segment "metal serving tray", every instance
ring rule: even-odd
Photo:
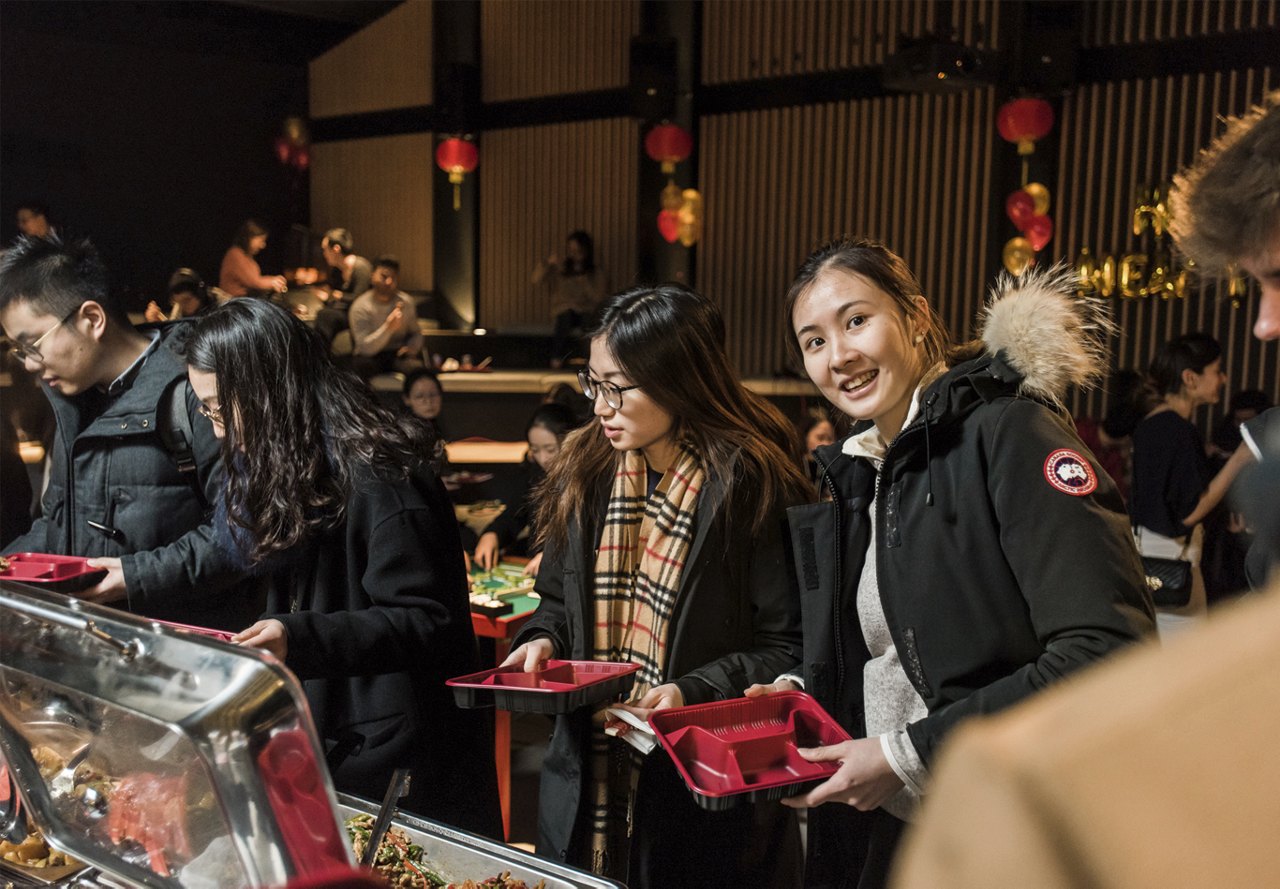
[[[132,887],[208,887],[283,886],[294,877],[353,862],[336,814],[333,790],[301,687],[295,677],[274,658],[60,595],[0,580],[0,753],[14,779],[23,811],[54,846],[104,873],[101,879]],[[0,806],[0,827],[11,820],[12,806]]]
[[[402,829],[412,842],[423,847],[425,864],[442,876],[455,882],[471,879],[477,882],[507,871],[515,878],[523,880],[532,888],[540,880],[545,881],[546,889],[625,889],[623,884],[551,861],[476,835],[399,812],[392,820],[392,826]],[[357,814],[378,815],[378,805],[346,794],[338,794],[338,811],[342,822]]]

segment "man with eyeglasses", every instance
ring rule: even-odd
[[[0,320],[14,356],[29,373],[36,374],[57,418],[48,487],[42,498],[42,515],[27,533],[0,546],[0,552],[35,551],[90,557],[92,566],[108,570],[104,579],[78,596],[148,616],[236,630],[254,621],[258,606],[251,592],[238,586],[241,573],[217,541],[207,516],[217,491],[221,465],[219,444],[186,380],[186,363],[178,351],[190,328],[186,322],[135,328],[108,291],[104,266],[90,243],[23,237],[0,259]]]

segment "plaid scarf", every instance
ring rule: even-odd
[[[695,513],[705,476],[697,454],[683,446],[652,494],[647,496],[647,463],[640,451],[627,451],[615,475],[600,538],[594,573],[595,608],[594,659],[639,664],[640,669],[628,703],[638,702],[652,687],[662,684],[669,628],[685,562],[693,538]],[[641,757],[629,744],[605,736],[603,709],[593,719],[590,766],[592,811],[591,826],[592,870],[603,875],[625,879],[634,782]]]

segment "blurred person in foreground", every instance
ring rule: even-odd
[[[944,754],[924,817],[905,841],[893,884],[902,889],[952,887],[1181,887],[1269,885],[1280,871],[1280,845],[1274,840],[1280,760],[1275,743],[1280,724],[1280,575],[1273,567],[1280,553],[1280,423],[1273,408],[1241,427],[1250,470],[1243,478],[1243,507],[1257,534],[1250,558],[1259,574],[1271,565],[1269,593],[1217,614],[1165,647],[1146,646],[1004,716],[966,727]],[[1254,333],[1260,340],[1280,340],[1280,93],[1273,93],[1264,105],[1238,121],[1176,181],[1174,235],[1180,248],[1210,271],[1234,261],[1262,285]]]

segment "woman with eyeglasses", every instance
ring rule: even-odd
[[[403,808],[459,827],[497,837],[500,826],[489,728],[480,712],[458,710],[443,680],[480,669],[468,605],[468,583],[453,508],[432,467],[421,457],[434,451],[422,425],[386,410],[357,378],[333,365],[326,343],[287,310],[264,300],[233,300],[200,320],[186,348],[189,380],[220,440],[227,473],[213,523],[224,547],[267,586],[267,610],[263,618],[234,637],[236,643],[272,652],[302,679],[319,731],[330,746],[329,764],[337,789],[380,800],[395,768],[410,767],[414,776]]]
[[[579,378],[596,420],[568,436],[539,497],[537,524],[546,539],[536,590],[542,598],[539,609],[514,640],[516,648],[506,662],[534,672],[549,658],[632,662],[641,666],[635,686],[623,706],[644,720],[653,710],[737,697],[752,683],[770,679],[800,653],[799,602],[790,587],[783,552],[784,508],[805,501],[807,488],[789,424],[775,408],[743,387],[726,356],[724,320],[711,301],[679,285],[634,288],[608,299],[590,341],[590,362]],[[685,885],[797,886],[799,879],[799,836],[793,814],[775,804],[745,804],[719,813],[699,809],[665,754],[638,755],[625,741],[607,735],[604,710],[559,716],[541,774],[539,853],[621,880],[633,888]]]

